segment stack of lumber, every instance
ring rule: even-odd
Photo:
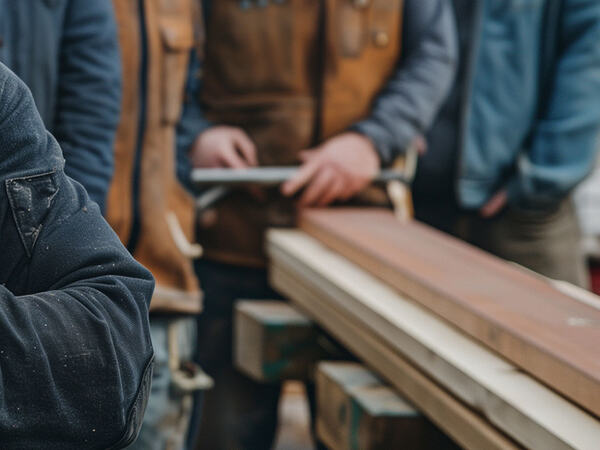
[[[389,212],[376,210],[332,210],[307,212],[300,219],[300,231],[271,231],[268,240],[273,285],[286,295],[393,385],[413,404],[464,448],[600,448],[600,423],[596,417],[600,410],[600,311],[593,299],[582,302],[560,291],[547,282],[449,237],[416,223],[399,223]]]
[[[365,450],[399,448],[406,448],[416,450],[427,448],[428,426],[424,417],[366,367],[358,363],[348,362],[323,362],[318,365],[316,377],[317,407],[316,427],[319,439],[331,450]]]

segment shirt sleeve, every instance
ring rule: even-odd
[[[66,160],[66,173],[85,187],[92,198],[103,210],[113,173],[114,139],[119,119],[121,103],[121,65],[115,19],[111,1],[68,0],[60,50],[58,98],[56,118],[52,129],[63,150]]]
[[[388,166],[407,149],[415,138],[424,134],[431,125],[436,114],[445,99],[454,78],[458,56],[456,31],[451,2],[444,0],[406,0],[404,8],[403,54],[395,73],[375,100],[369,117],[353,125],[350,130],[364,134],[372,140],[378,152],[383,166]]]

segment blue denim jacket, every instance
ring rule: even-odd
[[[113,171],[113,141],[119,119],[120,103],[120,62],[117,37],[111,0],[0,0],[0,36],[4,44],[0,47],[0,60],[13,70],[30,87],[44,122],[60,143],[67,162],[66,173],[84,185],[93,200],[103,207]]]
[[[0,446],[4,449],[40,448],[55,449],[96,449],[121,448],[133,441],[139,429],[149,390],[153,353],[149,332],[148,307],[153,288],[152,276],[130,257],[80,185],[67,177],[63,170],[64,161],[59,147],[54,139],[45,129],[29,92],[23,83],[0,63]]]
[[[459,165],[458,196],[462,207],[479,208],[498,190],[507,188],[512,206],[540,208],[552,205],[564,197],[592,170],[599,142],[600,120],[600,0],[476,0],[473,7],[479,7],[478,29],[472,34],[477,37],[471,61],[470,88],[463,119],[463,140],[461,160]]]

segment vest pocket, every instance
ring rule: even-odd
[[[402,0],[342,0],[334,11],[329,10],[328,14],[335,19],[334,25],[336,29],[335,35],[337,42],[336,47],[341,57],[346,58],[359,58],[366,47],[386,48],[394,37],[398,35],[398,18],[402,11]]]
[[[175,124],[179,119],[183,102],[184,89],[189,60],[189,55],[194,44],[193,28],[190,17],[180,16],[165,16],[160,19],[160,29],[162,41],[164,47],[161,84],[162,94],[162,121],[166,124]]]
[[[368,8],[369,0],[360,1],[356,0],[353,1],[347,0],[342,2],[338,9],[337,13],[333,13],[337,20],[336,27],[338,31],[337,35],[338,43],[338,50],[343,58],[355,58],[359,57],[367,43],[368,39]]]
[[[385,48],[392,44],[392,39],[400,39],[400,29],[402,24],[400,18],[403,12],[403,4],[402,0],[372,0],[372,8],[370,20],[369,39],[372,46],[376,48]]]

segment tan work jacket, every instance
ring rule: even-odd
[[[134,219],[134,196],[137,195],[139,206],[139,237],[134,252],[134,257],[152,272],[158,283],[150,310],[171,313],[195,313],[200,311],[201,295],[193,269],[192,258],[198,256],[198,248],[190,244],[194,239],[194,217],[193,200],[176,179],[175,129],[181,111],[190,53],[194,45],[194,20],[196,20],[196,0],[145,0],[142,18],[138,0],[114,0],[119,32],[123,69],[123,90],[122,113],[115,146],[115,172],[108,200],[107,219],[124,243],[129,243]],[[136,165],[136,153],[140,123],[144,123],[140,154]],[[146,65],[142,66],[142,45],[146,46]],[[145,77],[145,91],[141,92],[141,78]],[[141,112],[142,96],[146,109]],[[138,181],[133,179],[138,166]]]
[[[372,102],[397,67],[401,51],[403,1],[399,0],[293,0],[269,1],[265,7],[253,2],[225,1],[211,1],[211,11],[207,26],[206,54],[203,101],[208,118],[217,123],[239,126],[247,132],[256,144],[261,165],[290,165],[298,163],[297,152],[311,147],[343,131],[369,114]],[[217,209],[217,221],[200,232],[200,241],[205,247],[208,258],[229,263],[256,266],[264,265],[263,236],[266,226],[290,225],[293,213],[291,204],[272,190],[265,200],[259,200],[244,192],[237,193]]]

